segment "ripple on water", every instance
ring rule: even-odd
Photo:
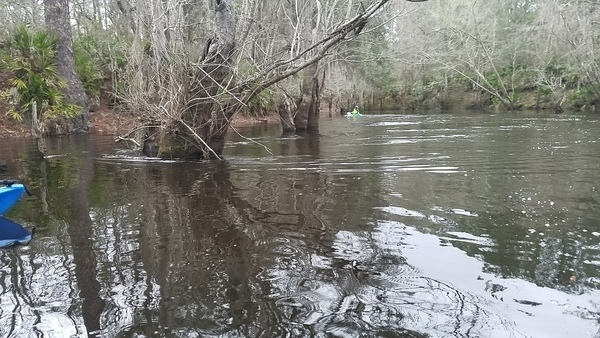
[[[161,163],[165,164],[174,163],[183,163],[184,161],[179,160],[163,159],[154,157],[136,156],[129,154],[118,154],[114,155],[105,155],[97,159],[100,161],[111,162],[139,164]]]
[[[383,211],[394,215],[411,217],[419,219],[425,219],[426,215],[418,211],[412,210],[405,208],[397,206],[390,206],[386,207],[378,207],[374,208],[374,209]]]
[[[439,238],[446,239],[452,241],[460,241],[462,242],[476,244],[480,246],[487,246],[491,247],[495,245],[494,241],[489,238],[474,235],[469,233],[463,232],[454,231],[450,231],[445,233],[451,236],[444,236]]]
[[[333,285],[325,283],[320,283],[318,285],[313,285],[313,290],[305,291],[294,289],[294,285],[299,285],[299,283],[287,284],[288,288],[285,290],[287,295],[282,296],[276,299],[274,303],[278,311],[286,323],[294,323],[300,325],[309,325],[320,318],[329,311],[330,306],[341,296],[340,289]]]

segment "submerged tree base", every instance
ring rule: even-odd
[[[203,158],[202,152],[193,144],[184,140],[177,135],[170,133],[165,133],[160,136],[158,144],[158,151],[156,156],[160,158],[170,159],[174,158],[188,160],[195,160]]]
[[[203,160],[222,159],[221,155],[224,147],[226,130],[217,135],[212,135],[205,142],[203,139],[202,144],[198,143],[199,138],[188,131],[178,128],[172,127],[167,129],[157,130],[159,128],[149,128],[142,141],[143,147],[142,151],[145,156],[156,157],[167,159],[196,160]]]

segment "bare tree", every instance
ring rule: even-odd
[[[410,72],[413,76],[407,76],[409,84],[420,76],[426,78],[445,76],[449,75],[455,89],[462,89],[466,79],[470,86],[469,92],[477,92],[480,107],[494,106],[501,109],[515,109],[545,106],[561,111],[563,102],[571,100],[580,101],[576,103],[593,107],[600,97],[597,57],[598,44],[596,40],[599,14],[595,2],[583,1],[520,1],[502,0],[493,2],[465,0],[458,0],[450,2],[433,2],[430,6],[420,7],[425,13],[416,19],[412,16],[405,22],[403,34],[397,34],[396,52],[404,55],[403,62],[398,64],[398,69],[409,73],[410,57],[406,57],[406,49],[416,59],[421,58],[423,67]],[[537,93],[537,102],[523,101],[532,93]]]
[[[328,27],[317,34],[324,14],[321,1],[317,1],[312,11],[317,14],[308,26],[304,26],[303,16],[311,17],[311,12],[304,12],[306,3],[296,3],[296,18],[289,17],[289,21],[295,26],[290,40],[282,39],[272,43],[263,38],[255,44],[248,42],[249,36],[260,37],[253,29],[260,29],[258,21],[254,16],[267,6],[273,6],[272,2],[261,2],[259,7],[249,2],[242,2],[242,30],[238,30],[238,18],[231,0],[215,0],[211,5],[215,15],[213,35],[207,39],[201,53],[194,54],[187,46],[188,42],[182,32],[184,17],[180,2],[166,0],[158,3],[154,2],[148,7],[152,29],[142,28],[148,33],[147,38],[138,38],[131,53],[138,59],[130,63],[131,90],[126,98],[130,106],[144,113],[146,126],[143,143],[147,154],[166,158],[221,159],[227,130],[232,118],[262,91],[302,71],[307,71],[302,102],[307,106],[299,108],[307,112],[306,124],[298,119],[294,123],[308,129],[317,127],[318,97],[319,89],[318,62],[343,41],[358,35],[371,18],[379,14],[389,0],[379,0],[349,11],[349,17],[335,22],[330,21]],[[275,33],[286,34],[290,33],[275,25],[266,24],[265,29],[273,29]],[[277,5],[274,9],[285,15],[290,14]],[[288,52],[277,54],[281,49]]]
[[[515,94],[515,70],[521,56],[522,47],[518,45],[524,41],[512,39],[517,27],[511,26],[512,21],[501,17],[511,14],[509,7],[510,1],[502,1],[496,2],[492,5],[483,1],[459,1],[449,3],[438,3],[435,9],[435,17],[439,47],[430,49],[423,52],[431,62],[440,65],[442,69],[452,71],[471,82],[474,89],[498,101],[504,108],[513,109],[518,104]],[[455,15],[446,15],[453,12]]]
[[[0,5],[2,9],[0,12],[0,21],[1,25],[0,32],[4,34],[9,33],[12,28],[19,25],[24,25],[37,28],[43,22],[44,14],[43,9],[39,2],[35,0],[26,0],[17,2],[10,0],[0,0]]]

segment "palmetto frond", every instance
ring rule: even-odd
[[[65,102],[62,90],[68,86],[59,76],[57,64],[55,58],[55,50],[58,39],[53,35],[44,31],[31,32],[26,27],[20,27],[15,30],[12,43],[12,56],[7,63],[8,68],[13,71],[14,76],[10,79],[10,83],[19,90],[20,100],[16,114],[30,110],[35,101],[41,116],[71,116],[80,110]]]

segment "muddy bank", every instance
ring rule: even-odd
[[[129,134],[135,128],[139,125],[139,120],[134,116],[130,114],[117,112],[107,109],[102,109],[90,114],[90,122],[91,132],[100,135],[109,135],[116,136]],[[8,115],[8,108],[5,106],[0,106],[0,138],[28,138],[33,137],[31,131],[26,122],[20,122],[15,120]],[[275,125],[280,123],[278,115],[275,112],[262,117],[250,117],[239,115],[234,118],[231,124],[231,128],[240,128],[261,125]]]

